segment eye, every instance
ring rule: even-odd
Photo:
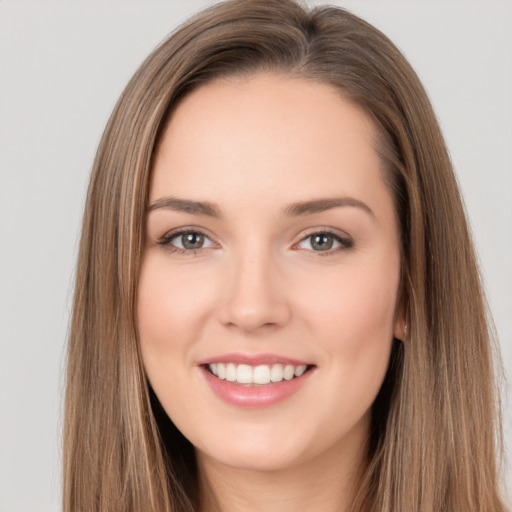
[[[336,234],[326,231],[320,232],[311,233],[300,241],[296,246],[297,248],[309,250],[317,252],[324,252],[331,253],[336,252],[339,250],[347,249],[353,246],[353,242],[351,239],[342,237]]]
[[[159,244],[174,252],[187,253],[194,253],[202,249],[203,249],[215,246],[212,240],[202,233],[194,230],[183,230],[176,232],[171,232],[158,241]]]

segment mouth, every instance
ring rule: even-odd
[[[206,383],[216,396],[229,405],[244,409],[259,409],[271,407],[300,393],[301,389],[311,386],[312,377],[316,372],[317,366],[306,361],[269,353],[265,354],[249,354],[231,353],[204,360],[197,363]]]
[[[235,384],[254,387],[259,386],[265,386],[293,380],[297,379],[313,369],[315,365],[301,364],[297,365],[276,363],[272,364],[261,364],[257,365],[241,364],[233,362],[218,362],[202,365],[207,372],[221,380]]]

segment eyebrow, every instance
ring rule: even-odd
[[[161,208],[174,210],[197,215],[203,215],[216,218],[221,218],[222,216],[221,212],[218,206],[212,203],[208,202],[187,200],[174,197],[164,197],[157,200],[148,207],[148,212]]]
[[[294,217],[322,212],[333,208],[344,207],[353,207],[358,208],[375,217],[374,213],[368,205],[361,201],[350,197],[336,197],[332,198],[324,198],[298,202],[288,205],[283,211],[284,215],[290,217]],[[163,208],[198,215],[203,215],[216,218],[222,218],[222,213],[219,207],[214,203],[202,201],[195,201],[168,196],[158,199],[148,207],[148,212]]]
[[[287,216],[298,216],[322,212],[333,208],[342,207],[352,207],[359,208],[374,217],[375,217],[374,213],[366,203],[351,197],[335,197],[333,198],[325,198],[293,203],[285,208],[284,213]]]

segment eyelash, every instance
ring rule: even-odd
[[[207,247],[203,247],[196,249],[183,249],[172,244],[172,241],[182,236],[189,234],[198,234],[211,241],[210,237],[202,231],[197,229],[184,228],[167,234],[160,238],[156,243],[172,253],[188,256],[195,256],[209,248]],[[316,235],[328,235],[341,245],[333,250],[319,251],[309,250],[319,256],[327,256],[332,255],[341,251],[351,249],[354,245],[353,240],[349,237],[343,237],[331,230],[327,229],[313,231],[307,234],[298,242],[293,246],[295,247],[304,241]]]

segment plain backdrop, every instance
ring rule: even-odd
[[[60,437],[65,345],[72,293],[72,282],[86,183],[99,138],[116,99],[141,61],[164,37],[191,14],[212,1],[81,1],[67,2],[0,0],[0,512],[40,512],[60,510]],[[467,206],[508,375],[512,372],[512,2],[503,0],[383,1],[330,1],[346,7],[383,30],[409,58],[428,90],[447,140]],[[512,446],[510,403],[506,401],[504,410],[507,445]]]

